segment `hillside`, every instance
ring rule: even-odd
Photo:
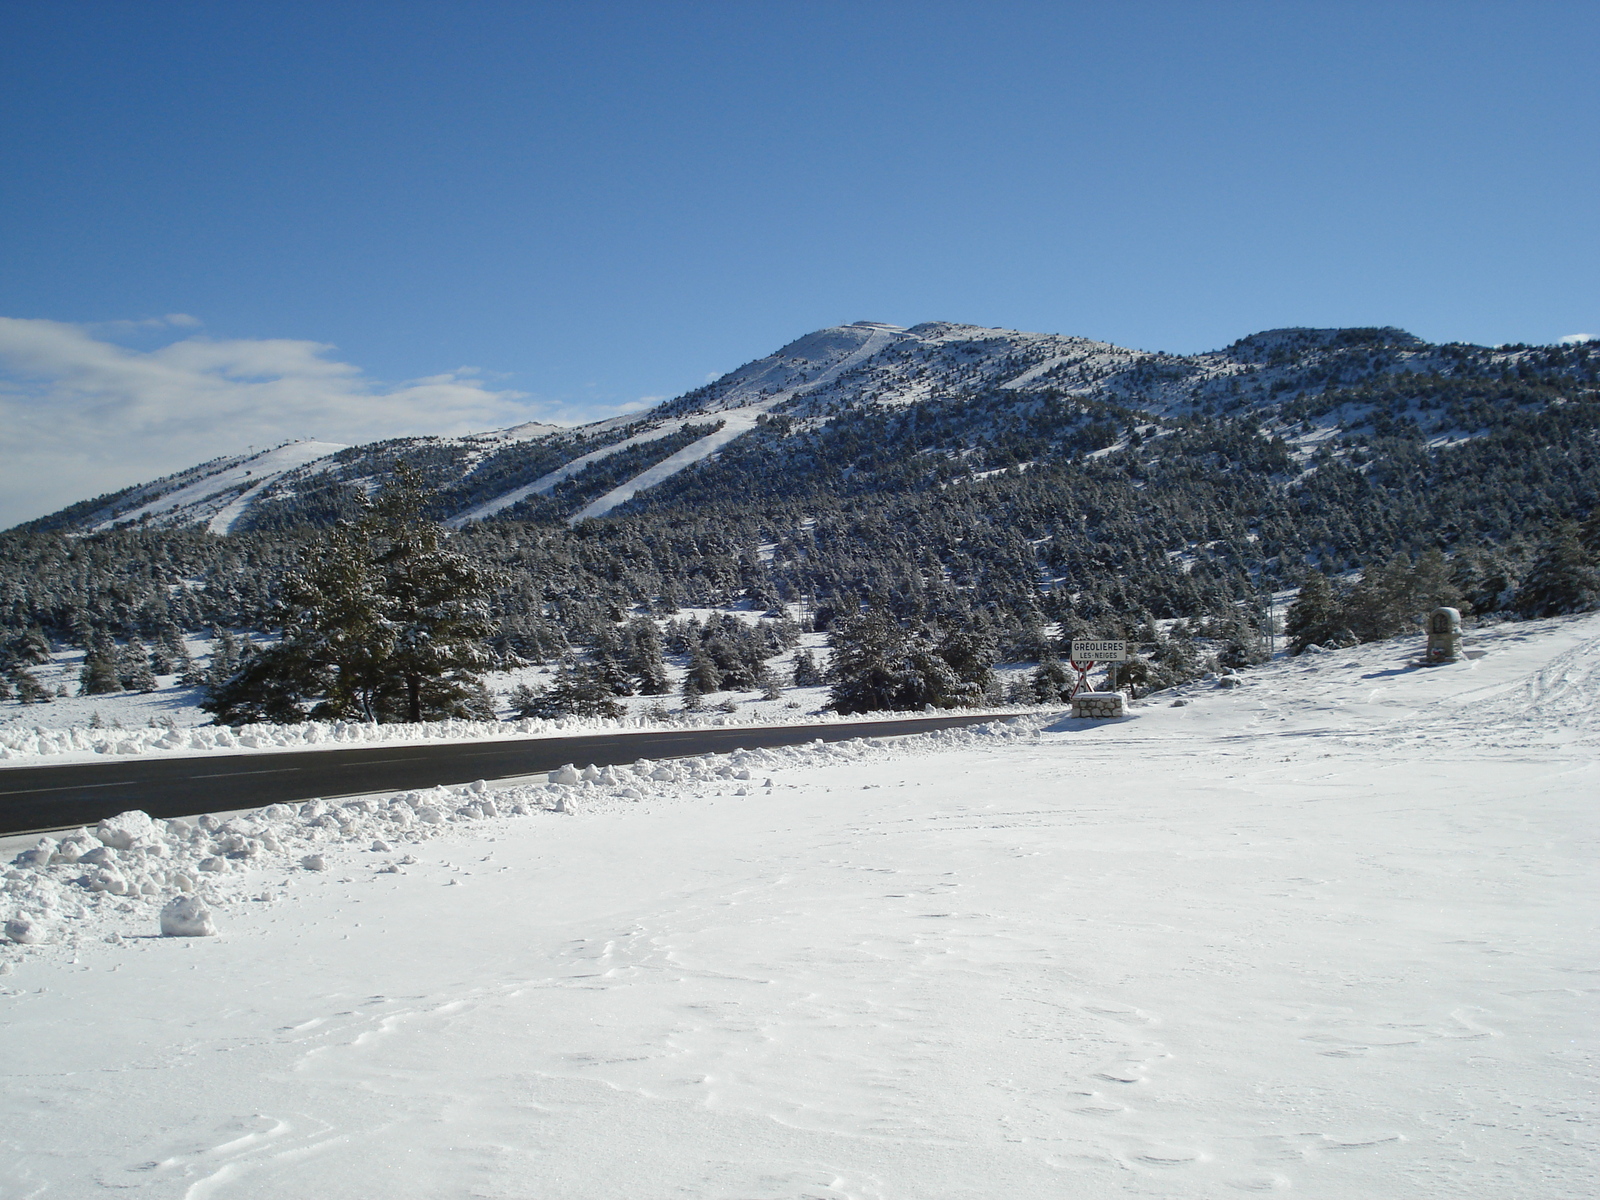
[[[424,467],[441,494],[439,515],[455,526],[496,517],[578,521],[696,491],[696,468],[759,443],[776,449],[765,464],[771,494],[780,494],[808,475],[811,435],[826,429],[836,441],[860,425],[920,426],[914,439],[879,443],[880,456],[901,460],[938,451],[945,480],[1112,448],[1130,427],[1242,416],[1286,442],[1301,460],[1343,435],[1391,432],[1397,422],[1410,423],[1434,445],[1454,444],[1485,432],[1441,400],[1469,380],[1593,382],[1598,357],[1588,348],[1431,346],[1398,329],[1284,329],[1255,334],[1216,352],[1189,357],[1136,351],[1086,339],[934,322],[907,329],[864,322],[810,334],[703,387],[642,414],[568,429],[534,424],[465,437],[396,439],[359,447],[303,442],[213,462],[30,522],[25,529],[91,532],[135,522],[237,532],[327,521],[381,482],[396,460]],[[951,408],[959,406],[962,437],[951,437]],[[1331,392],[1341,403],[1320,406],[1313,401]],[[1342,395],[1363,387],[1382,396]]]
[[[13,641],[31,627],[81,646],[92,633],[172,639],[177,630],[268,627],[281,578],[332,520],[353,515],[405,460],[438,492],[433,515],[458,530],[454,544],[503,572],[495,603],[498,654],[542,661],[603,639],[629,612],[670,613],[680,606],[794,606],[819,628],[874,595],[908,618],[978,629],[1010,661],[1031,661],[1074,630],[1136,634],[1149,620],[1208,617],[1260,626],[1261,595],[1295,587],[1312,567],[1338,575],[1391,559],[1443,552],[1452,598],[1481,613],[1511,608],[1519,586],[1600,500],[1600,346],[1434,346],[1396,328],[1284,329],[1254,334],[1213,353],[1183,356],[1132,350],[1086,339],[935,322],[905,329],[867,322],[818,331],[649,412],[566,430],[533,424],[461,438],[406,438],[347,448],[305,442],[207,464],[0,534],[0,630]]]

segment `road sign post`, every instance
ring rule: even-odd
[[[1072,660],[1080,662],[1097,662],[1106,663],[1127,661],[1127,644],[1125,640],[1079,639],[1072,640],[1070,653]]]
[[[1128,660],[1128,643],[1124,640],[1075,638],[1071,644],[1070,655],[1074,668],[1079,671],[1079,688],[1081,689],[1084,677],[1091,668],[1098,664],[1106,664],[1108,669],[1107,678],[1107,689],[1111,690],[1115,665]]]

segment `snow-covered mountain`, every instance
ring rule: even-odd
[[[1356,386],[1383,376],[1445,377],[1526,371],[1528,362],[1548,368],[1549,353],[1586,355],[1568,348],[1434,346],[1396,328],[1271,330],[1244,338],[1223,350],[1190,356],[1133,350],[1085,338],[936,322],[906,328],[866,321],[815,331],[706,385],[640,414],[569,428],[531,423],[476,435],[395,439],[358,447],[299,441],[252,454],[217,459],[157,481],[74,506],[32,524],[38,528],[93,531],[131,522],[206,526],[219,533],[320,522],[347,511],[401,459],[420,467],[440,493],[444,517],[454,526],[501,516],[577,521],[604,515],[638,498],[781,418],[782,431],[806,433],[869,412],[890,412],[933,401],[988,405],[994,412],[992,435],[1003,435],[1035,401],[1067,402],[1063,420],[1099,420],[1117,428],[1167,424],[1195,415],[1247,414],[1270,427],[1276,421],[1307,454],[1332,431],[1363,419],[1362,412],[1341,411],[1323,423],[1280,420],[1286,404],[1329,389]],[[1446,438],[1470,437],[1472,430],[1445,430]]]

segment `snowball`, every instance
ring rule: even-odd
[[[303,857],[300,861],[301,867],[306,870],[319,872],[328,870],[328,864],[324,856],[319,854],[311,854]]]
[[[40,922],[23,914],[6,921],[5,934],[11,941],[22,944],[43,944],[49,940],[49,929]]]
[[[216,935],[217,929],[208,910],[198,897],[191,895],[182,895],[172,899],[163,908],[160,915],[160,928],[163,936],[195,937]]]
[[[150,842],[159,840],[155,825],[149,815],[139,810],[133,810],[102,820],[94,833],[102,844],[117,850],[126,850],[141,842]]]

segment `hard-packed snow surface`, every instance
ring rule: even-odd
[[[1594,797],[1600,794],[1600,617],[1504,626],[1476,638],[1482,658],[1443,668],[1408,668],[1416,644],[1393,643],[1276,662],[1229,688],[1198,686],[1152,698],[1115,723],[1035,715],[974,732],[557,773],[553,779],[319,804],[175,825],[131,815],[77,838],[76,863],[18,862],[7,881],[7,914],[44,938],[6,946],[2,1196],[300,1197],[1208,1197],[1281,1191],[1316,1197],[1578,1197],[1593,1191],[1597,958]],[[73,882],[101,869],[138,880],[191,864],[214,936],[159,936],[170,880],[146,899]]]

